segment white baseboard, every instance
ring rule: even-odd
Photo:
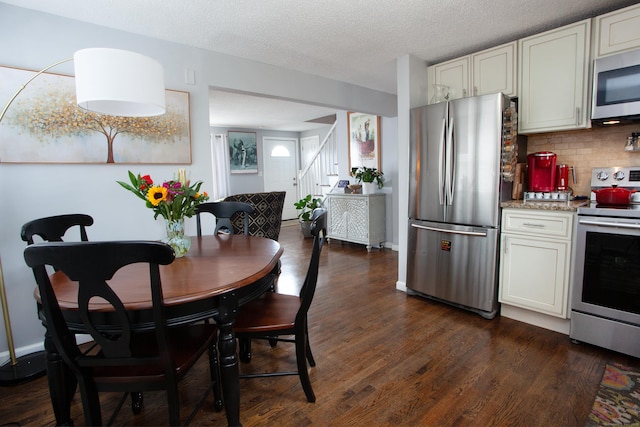
[[[21,347],[15,349],[16,357],[19,358],[23,356],[42,351],[44,350],[44,344],[45,343],[41,342]],[[6,363],[10,360],[10,355],[8,350],[0,353],[0,360],[2,360],[0,365],[4,365]]]
[[[26,346],[20,347],[15,349],[16,357],[17,358],[37,352],[44,351],[44,341]],[[6,351],[0,352],[0,365],[4,365],[6,363],[10,360],[10,355],[8,350]],[[76,339],[79,344],[85,343],[93,340],[91,336],[87,334],[86,335],[77,335]]]

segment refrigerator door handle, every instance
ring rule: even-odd
[[[411,224],[412,227],[425,230],[432,231],[441,232],[450,234],[454,234],[474,236],[486,237],[488,233],[484,232],[469,231],[453,230],[445,229],[434,227],[425,226],[416,224]]]
[[[446,180],[444,175],[446,171],[445,155],[446,141],[446,118],[443,118],[442,123],[442,130],[440,134],[441,138],[439,146],[439,162],[438,181],[438,185],[439,201],[440,205],[445,205],[445,184]]]
[[[452,116],[449,121],[447,140],[446,155],[446,169],[447,173],[446,184],[446,199],[448,205],[452,205],[453,199],[453,195],[455,171],[455,161],[454,157],[455,153],[454,126],[454,121]]]

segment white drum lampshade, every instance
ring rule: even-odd
[[[74,53],[74,63],[77,103],[79,107],[95,112],[116,116],[144,117],[162,115],[166,110],[165,92],[163,67],[160,63],[153,59],[134,52],[108,48],[91,48],[80,50]]]

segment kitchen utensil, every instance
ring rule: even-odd
[[[524,177],[524,173],[526,169],[526,165],[523,163],[517,163],[516,165],[513,183],[512,192],[512,199],[515,200],[522,199],[523,195],[523,184],[525,180]]]
[[[596,201],[598,204],[609,205],[628,205],[630,201],[631,195],[638,190],[630,190],[625,188],[611,187],[610,188],[596,189],[591,190],[596,194]]]

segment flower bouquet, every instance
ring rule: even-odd
[[[121,181],[117,181],[122,187],[130,191],[146,202],[146,206],[154,211],[154,220],[159,216],[163,217],[166,223],[167,237],[164,241],[173,247],[176,257],[185,256],[190,246],[190,240],[184,236],[184,218],[194,216],[196,207],[200,204],[210,199],[206,192],[200,193],[201,180],[192,185],[186,177],[186,169],[179,169],[176,179],[165,181],[160,185],[156,185],[149,175],[135,175],[129,171],[130,184]]]

